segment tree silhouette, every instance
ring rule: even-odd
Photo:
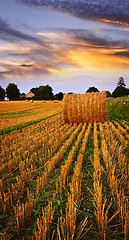
[[[54,98],[56,100],[62,100],[63,98],[63,94],[64,93],[60,92],[56,94],[55,93]]]
[[[4,100],[5,98],[5,91],[0,85],[0,101]]]
[[[117,82],[117,87],[115,89],[112,93],[112,96],[115,97],[127,96],[129,93],[129,89],[125,87],[126,85],[124,81],[124,78],[122,77],[120,77],[118,83]]]
[[[44,85],[46,86],[41,86],[34,88],[33,87],[30,91],[34,93],[35,95],[34,99],[41,100],[50,100],[51,99],[52,101],[53,97],[53,91],[52,93],[53,89],[48,85]]]
[[[127,86],[126,85],[124,81],[124,78],[122,77],[120,77],[118,83],[117,82],[117,87],[121,86],[123,87]]]
[[[128,95],[128,89],[122,86],[120,86],[116,87],[116,89],[112,92],[112,96],[115,97],[119,97]]]
[[[109,91],[105,91],[106,95],[107,98],[112,96],[111,92]]]
[[[99,92],[99,91],[96,87],[92,86],[94,87],[89,87],[89,88],[86,92],[86,93],[91,92],[89,93],[94,92]]]
[[[20,92],[16,84],[12,83],[9,83],[9,84],[6,89],[6,94],[8,99],[11,100],[15,100],[19,99],[20,93]]]

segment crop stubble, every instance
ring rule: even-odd
[[[22,130],[22,132],[18,131],[13,132],[0,137],[1,143],[0,182],[0,202],[1,224],[2,228],[1,235],[1,239],[23,239],[23,236],[29,236],[29,239],[49,239],[53,236],[54,239],[70,239],[79,239],[83,234],[85,239],[90,239],[90,235],[92,230],[92,239],[96,239],[96,225],[90,222],[91,215],[95,218],[97,225],[98,239],[113,239],[116,235],[127,240],[129,236],[129,225],[128,202],[129,191],[128,170],[129,172],[128,158],[125,153],[128,143],[128,137],[127,130],[129,125],[126,121],[114,122],[79,124],[63,124],[63,116],[60,114]],[[86,190],[88,189],[91,203],[94,209],[91,214],[84,211],[82,200],[84,188],[82,189],[83,178],[82,165],[87,147],[89,136],[94,145],[94,151],[93,156],[89,156],[93,167],[91,171],[91,184]],[[59,170],[51,193],[47,190],[54,178],[56,170]],[[82,219],[83,223],[81,228],[78,220],[78,215],[83,212]],[[43,196],[46,188],[45,196],[49,196],[42,201],[41,210],[37,210]],[[72,122],[76,116],[79,120],[78,111],[74,110],[76,114],[72,114]],[[33,231],[27,233],[32,226]],[[76,107],[73,102],[73,109]],[[83,106],[80,111],[84,111]],[[77,100],[80,101],[80,95]],[[62,200],[66,197],[66,201]],[[89,204],[86,208],[89,209]]]

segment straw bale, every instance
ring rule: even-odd
[[[68,113],[68,99],[69,95],[67,94],[65,94],[63,100],[63,110],[64,118],[64,122],[67,123],[69,122]]]
[[[107,118],[106,99],[106,95],[104,91],[100,92],[95,92],[83,94],[65,94],[64,98],[63,99],[63,106],[64,122],[67,123],[78,123],[76,124],[83,123],[90,123],[101,122],[105,122]]]

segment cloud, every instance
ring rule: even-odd
[[[129,58],[129,51],[128,50],[126,51],[117,52],[113,55],[124,57],[125,57]]]
[[[39,39],[35,37],[31,36],[27,34],[25,34],[18,30],[13,29],[10,25],[11,24],[6,23],[8,22],[0,18],[0,39],[10,42],[26,41],[37,43],[42,45],[43,43],[44,42]]]
[[[9,62],[5,61],[7,62],[0,62],[0,67],[4,70],[0,71],[0,76],[5,78],[5,77],[22,78],[20,77],[35,76],[46,75],[50,75],[54,73],[59,73],[60,71],[60,69],[55,66],[50,64],[46,64],[41,62],[36,63],[36,62],[31,63],[33,64],[26,63],[22,63],[17,61],[13,62]]]
[[[93,32],[89,30],[73,29],[69,29],[71,30],[67,30],[67,31],[71,36],[72,37],[77,41],[75,42],[82,42],[89,45],[89,44],[95,46],[103,46],[107,47],[115,45],[115,46],[120,44],[119,41],[111,41],[111,39],[107,39],[110,37],[103,36],[105,37],[101,37],[101,34],[97,35]]]
[[[79,46],[82,47],[100,48],[104,48],[108,49],[112,47],[128,48],[129,46],[129,33],[127,32],[123,32],[123,28],[121,29],[97,29],[75,29],[59,28],[59,29],[54,30],[58,32],[58,34],[63,33],[65,45],[66,43],[67,47],[69,46],[74,47],[74,48]]]
[[[85,18],[92,19],[103,19],[111,21],[118,24],[118,23],[122,24],[129,24],[129,0],[124,1],[122,0],[103,0],[105,1],[99,0],[69,0],[43,0],[15,0],[19,3],[27,4],[29,6],[50,7],[55,10],[66,12],[72,15],[74,15],[80,18],[87,19]]]
[[[128,35],[126,31],[121,37],[120,33],[123,27],[120,32],[119,28],[113,30],[113,28],[109,29],[77,29],[60,28],[51,30],[52,31],[42,32],[34,33],[37,37],[36,41],[28,40],[28,42],[21,41],[3,44],[0,47],[1,55],[2,53],[3,64],[0,62],[1,71],[0,76],[5,77],[20,78],[24,78],[33,76],[37,77],[45,75],[46,76],[52,76],[55,74],[68,74],[66,73],[93,71],[94,68],[103,70],[111,68],[128,68],[129,60],[121,57],[122,56],[127,56],[129,51],[129,44]],[[37,39],[44,43],[40,45]]]
[[[27,64],[22,64],[19,66],[26,67],[32,67],[34,65],[29,64],[31,65]]]

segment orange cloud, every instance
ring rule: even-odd
[[[106,19],[98,19],[101,21],[108,23],[110,23],[122,25],[129,26],[129,24],[125,22],[118,21]]]
[[[14,43],[1,45],[0,50],[2,50],[6,57],[5,57],[3,62],[0,62],[0,75],[11,78],[19,78],[26,77],[47,75],[51,77],[56,76],[63,77],[76,73],[91,71],[96,70],[100,72],[104,72],[106,70],[116,69],[118,72],[118,69],[128,69],[129,63],[129,57],[127,57],[125,53],[128,53],[128,49],[123,47],[118,43],[114,41],[110,44],[106,39],[96,36],[96,32],[79,31],[72,31],[70,36],[70,32],[61,34],[59,33],[36,33],[42,36],[46,36],[51,39],[48,41],[46,40],[43,46],[33,43],[29,44],[18,44]],[[55,40],[58,39],[57,43]]]
[[[51,75],[58,74],[63,74],[63,71],[62,71],[58,68],[56,66],[52,66],[51,64],[40,63],[36,63],[31,61],[22,62],[24,61],[3,61],[5,62],[0,62],[0,74],[4,76],[5,77],[9,78],[13,77],[14,78],[18,78],[30,76],[37,76],[45,74]]]
[[[129,31],[129,28],[124,28],[121,30],[125,31]]]
[[[86,49],[86,51],[85,52],[84,49],[79,48],[77,51],[71,50],[68,52],[69,60],[72,60],[70,61],[78,66],[77,68],[83,70],[81,71],[86,71],[86,69],[95,69],[100,71],[104,71],[108,68],[109,69],[116,68],[116,69],[120,68],[124,69],[128,69],[129,63],[129,58],[125,58],[120,56],[115,55],[117,51],[116,49],[104,50],[100,49],[96,50]],[[118,52],[120,51],[118,48]]]

